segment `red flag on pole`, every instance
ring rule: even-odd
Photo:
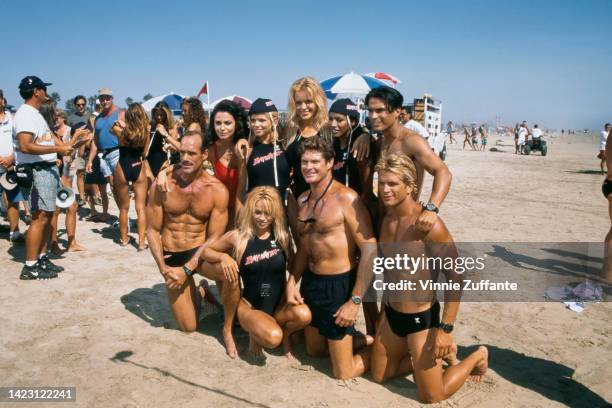
[[[198,98],[203,94],[207,94],[208,96],[208,82],[207,80],[197,95],[197,99]]]

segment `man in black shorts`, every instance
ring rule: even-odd
[[[311,309],[312,321],[305,329],[306,353],[316,356],[330,355],[334,377],[345,380],[362,375],[369,367],[370,347],[363,347],[373,342],[371,337],[355,333],[354,327],[367,283],[363,281],[361,273],[356,273],[358,249],[361,253],[360,264],[371,258],[369,253],[376,245],[368,212],[356,192],[333,179],[334,151],[331,142],[319,135],[304,140],[300,147],[301,171],[310,189],[299,196],[298,203],[298,222],[299,246],[286,289],[288,302],[292,304],[305,304]],[[301,277],[302,282],[299,292],[296,285]]]

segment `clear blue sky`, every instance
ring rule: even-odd
[[[146,92],[154,95],[170,92],[195,94],[206,80],[210,81],[211,100],[235,93],[251,98],[270,97],[280,106],[286,106],[288,88],[295,79],[309,74],[320,80],[346,72],[388,71],[404,81],[398,88],[409,101],[427,91],[444,102],[444,120],[493,122],[497,114],[505,124],[523,120],[549,127],[599,128],[604,121],[612,121],[612,1],[424,1],[223,1],[108,1],[100,2],[8,2],[2,9],[2,62],[0,66],[0,86],[11,104],[21,104],[16,85],[24,75],[34,74],[54,84],[49,90],[59,92],[64,101],[80,92],[90,96],[103,86],[112,87],[121,106],[128,95],[139,101]]]

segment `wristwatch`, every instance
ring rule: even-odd
[[[454,326],[455,325],[451,324],[440,323],[439,328],[440,329],[446,333],[448,334],[452,332],[454,328]]]
[[[425,210],[433,212],[437,214],[439,211],[438,207],[434,204],[432,202],[428,202],[428,203],[423,205],[423,207]]]
[[[352,297],[351,295],[351,301],[356,305],[360,305],[362,303],[362,299],[361,297],[357,295],[353,295]]]
[[[186,266],[184,264],[183,269],[184,273],[189,277],[193,276],[194,272],[194,271],[190,269]]]

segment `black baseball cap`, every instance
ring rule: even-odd
[[[52,85],[52,83],[46,83],[44,82],[39,78],[35,76],[26,76],[26,77],[22,79],[19,85],[19,89],[22,90],[28,90],[44,88],[48,86]]]
[[[249,116],[255,114],[265,113],[272,112],[278,112],[278,111],[272,100],[268,99],[258,98],[252,103],[248,113]]]
[[[353,101],[348,98],[342,98],[344,99],[339,99],[335,101],[332,105],[329,110],[330,113],[337,113],[348,116],[355,119],[359,121],[360,117],[360,113],[357,106]]]

